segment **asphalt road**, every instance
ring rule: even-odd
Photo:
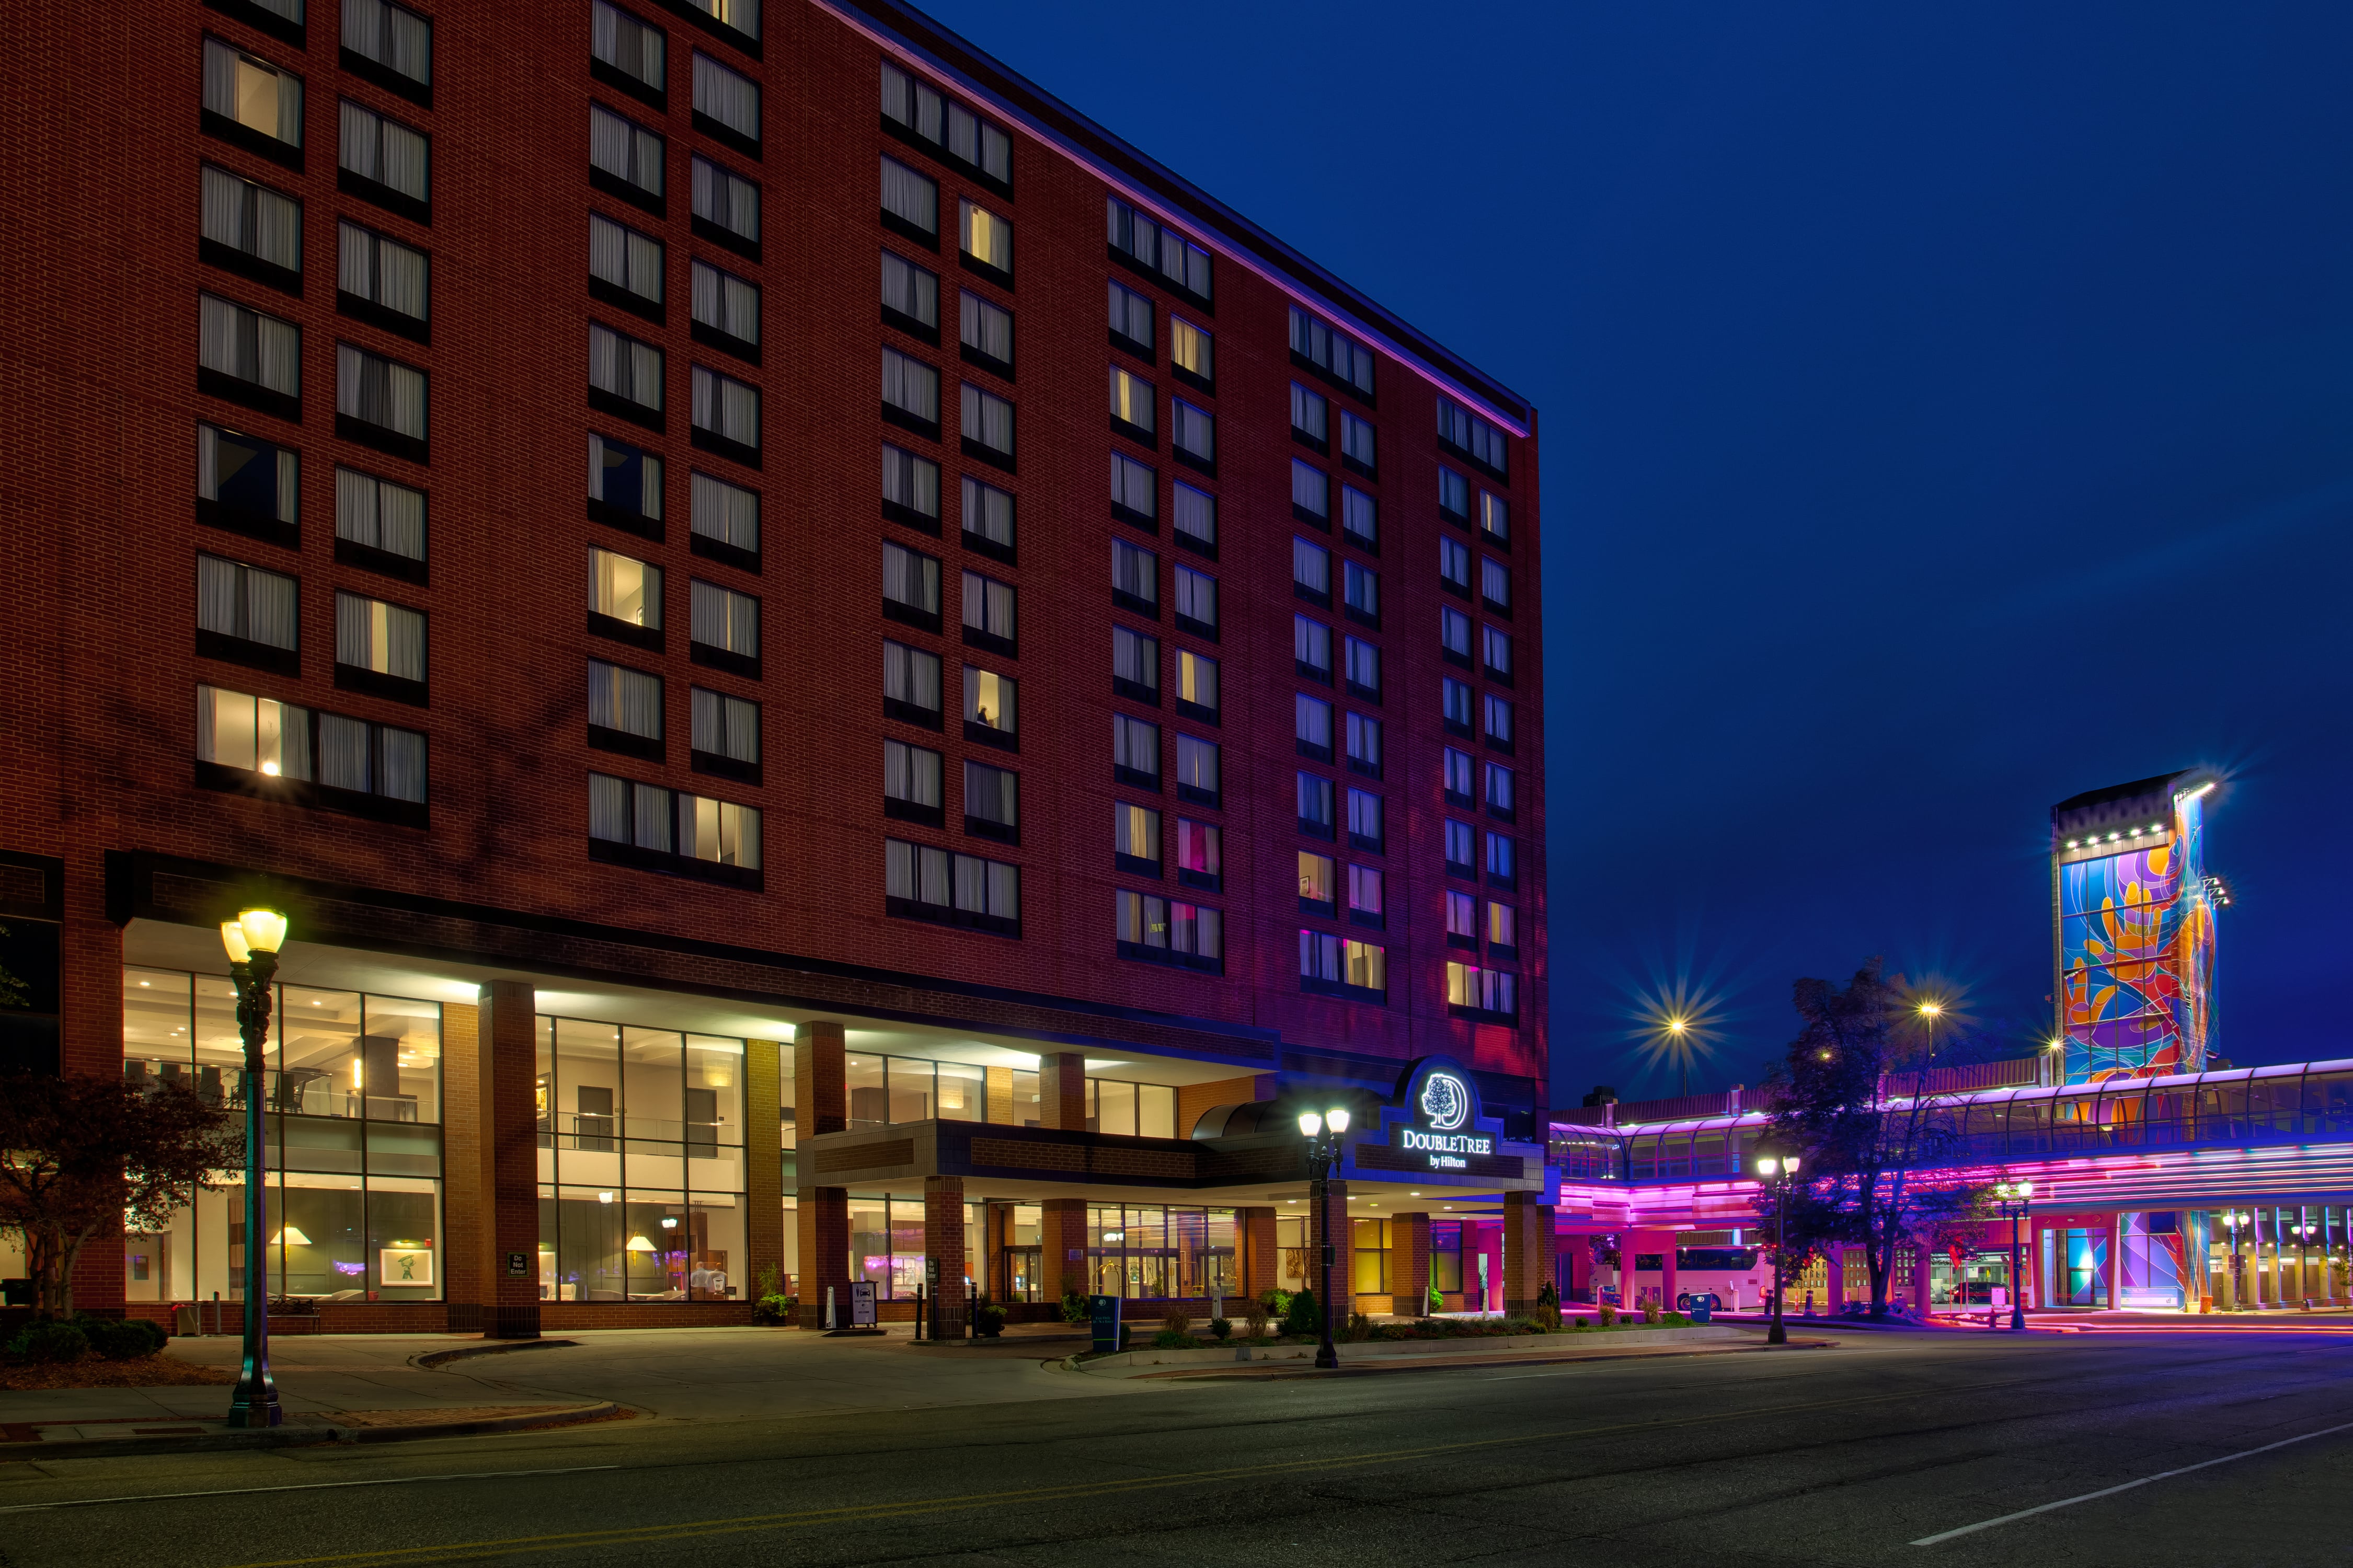
[[[1074,1388],[1073,1397],[991,1401],[976,1380],[961,1405],[699,1422],[654,1417],[576,1430],[365,1447],[0,1464],[0,1568],[284,1564],[342,1568],[466,1563],[567,1564],[1120,1563],[1388,1564],[1606,1563],[1615,1564],[2338,1564],[2353,1559],[2345,1482],[2353,1472],[2353,1340],[2267,1334],[2102,1337],[1856,1336],[1841,1348],[1538,1368],[1465,1369],[1314,1380]],[[2052,1503],[2058,1507],[1926,1545],[1913,1542]],[[2079,1502],[2073,1500],[2195,1465],[2204,1468]],[[1036,1364],[1008,1363],[1007,1374],[1034,1384]]]

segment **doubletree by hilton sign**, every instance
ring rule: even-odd
[[[1414,1172],[1515,1181],[1524,1175],[1524,1157],[1499,1153],[1502,1138],[1501,1120],[1483,1116],[1475,1079],[1458,1063],[1441,1056],[1419,1058],[1407,1068],[1389,1104],[1381,1110],[1378,1133],[1359,1139],[1354,1149],[1354,1163],[1367,1173],[1377,1171]]]
[[[1489,1155],[1494,1152],[1494,1136],[1487,1132],[1461,1131],[1472,1121],[1477,1106],[1475,1089],[1466,1076],[1431,1066],[1423,1071],[1418,1091],[1409,1103],[1419,1114],[1419,1121],[1401,1123],[1391,1129],[1393,1146],[1427,1154],[1430,1168],[1439,1170],[1468,1170],[1468,1156]]]

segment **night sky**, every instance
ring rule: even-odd
[[[2204,763],[2232,779],[2209,803],[2208,860],[2238,895],[2221,921],[2218,1051],[2242,1064],[2353,1056],[2327,986],[2344,984],[2353,913],[2318,850],[2343,834],[2353,668],[2345,609],[2353,479],[2353,7],[2128,5],[1941,7],[1623,5],[940,4],[941,20],[1314,258],[1536,403],[1543,416],[1555,1103],[1606,1080],[1631,1096],[1676,1089],[1630,1054],[1642,999],[1677,983],[1710,999],[1716,1048],[1692,1087],[1755,1081],[1794,1031],[1789,980],[1846,973],[1867,956],[1949,983],[1982,1025],[2027,1041],[2048,1029],[2047,808],[2077,792]]]

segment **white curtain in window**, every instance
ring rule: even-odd
[[[1156,605],[1156,555],[1116,538],[1113,542],[1113,584],[1115,589],[1148,605]]]
[[[1330,665],[1330,633],[1328,627],[1305,616],[1294,616],[1294,659],[1314,668],[1328,671]]]
[[[937,187],[931,179],[885,155],[880,162],[881,198],[881,210],[933,236],[937,233]]]
[[[1015,733],[1018,728],[1018,682],[1009,678],[968,665],[964,669],[965,716],[967,721],[978,722],[1006,733]]]
[[[1004,826],[1018,826],[1018,775],[1011,771],[967,760],[965,770],[965,809],[967,814]]]
[[[759,289],[749,282],[697,260],[691,265],[691,319],[750,344],[759,342]]]
[[[1328,479],[1322,471],[1295,458],[1292,465],[1292,503],[1318,517],[1328,516]]]
[[[1347,532],[1370,545],[1377,542],[1377,512],[1374,498],[1352,486],[1343,486],[1343,525]]]
[[[659,677],[593,659],[588,662],[588,700],[590,723],[657,741],[663,736],[662,684]]]
[[[593,321],[589,328],[589,381],[594,387],[655,411],[662,407],[662,353],[659,348],[628,338]]]
[[[591,164],[656,196],[663,194],[663,138],[592,102],[591,109]]]
[[[1215,578],[1179,564],[1174,572],[1176,614],[1214,629],[1218,626],[1217,586]]]
[[[602,0],[592,0],[592,50],[596,58],[653,87],[661,88],[665,79],[665,39],[662,34]]]
[[[693,215],[754,243],[759,239],[759,188],[702,156],[693,158],[691,172]]]
[[[694,641],[754,658],[759,655],[758,600],[697,579],[691,583],[691,633]]]
[[[965,532],[976,534],[1008,549],[1014,544],[1015,502],[1012,494],[967,477],[962,480],[962,526]]]
[[[337,345],[337,412],[421,441],[427,436],[427,382],[425,373],[374,355],[347,344]]]
[[[203,63],[203,108],[233,120],[237,116],[238,52],[220,41],[208,37],[204,40]]]
[[[939,563],[887,541],[882,544],[883,597],[932,615],[939,612]]]
[[[1294,584],[1327,597],[1330,590],[1330,559],[1328,551],[1294,537],[1293,553]]]
[[[202,236],[293,271],[301,268],[301,205],[276,191],[206,164],[202,171]]]
[[[881,250],[881,303],[902,314],[931,326],[937,325],[937,278],[926,269],[913,265],[888,249]]]
[[[1202,410],[1181,400],[1172,400],[1172,443],[1177,447],[1207,462],[1215,460],[1214,426],[1211,416]]]
[[[1016,593],[1011,586],[967,571],[962,574],[962,617],[963,625],[1010,641],[1015,638]]]
[[[390,727],[378,727],[377,735],[380,751],[378,793],[393,798],[421,803],[427,799],[427,737],[418,732]]]
[[[882,499],[931,518],[938,517],[940,472],[937,465],[903,449],[886,444],[881,447]]]
[[[645,784],[632,784],[634,842],[640,847],[670,853],[673,847],[673,799],[671,791]]]
[[[243,636],[241,571],[236,563],[219,557],[198,555],[198,628],[231,637]]]
[[[328,786],[372,794],[368,725],[363,721],[337,715],[322,713],[318,716],[318,782]]]
[[[1110,330],[1149,352],[1155,346],[1152,302],[1148,298],[1130,289],[1114,280],[1108,283],[1108,310]]]
[[[1160,771],[1158,726],[1114,714],[1114,762],[1119,765],[1156,777]]]
[[[754,82],[696,50],[692,63],[693,110],[740,135],[756,142],[760,137],[760,90]]]
[[[1011,403],[967,384],[963,386],[961,405],[962,435],[1009,458],[1013,454],[1013,426],[1014,408]]]
[[[754,387],[696,364],[691,370],[691,420],[694,425],[744,447],[759,447],[759,394]]]
[[[1326,439],[1328,413],[1326,400],[1319,395],[1309,391],[1294,382],[1290,385],[1292,427],[1320,441]]]
[[[200,364],[207,368],[290,396],[300,395],[300,330],[291,323],[266,316],[210,295],[200,297]]]
[[[295,648],[299,639],[297,581],[290,576],[247,568],[242,571],[249,638],[280,648]]]
[[[592,837],[615,842],[628,843],[631,838],[629,823],[630,797],[628,782],[608,775],[591,773],[589,777],[589,833]]]
[[[1208,493],[1178,481],[1174,487],[1174,524],[1176,531],[1213,548],[1217,541],[1216,500]]]
[[[881,399],[885,404],[921,419],[935,423],[939,420],[939,373],[929,365],[887,348],[881,350]]]
[[[755,553],[759,548],[759,496],[755,493],[696,470],[691,477],[691,524],[692,531]]]
[[[963,249],[976,260],[1008,273],[1012,269],[1012,226],[1007,219],[968,200],[960,200],[960,239]]]
[[[1176,740],[1177,783],[1215,794],[1219,788],[1219,744],[1180,733]]]
[[[1010,313],[966,290],[960,295],[960,342],[992,359],[1010,364],[1013,357],[1013,319]],[[1149,425],[1149,416],[1142,423]]]
[[[421,84],[430,84],[431,24],[418,15],[381,0],[343,0],[342,45]]]
[[[1111,500],[1145,518],[1156,518],[1156,476],[1154,469],[1115,451],[1111,456]]]
[[[888,639],[884,643],[884,685],[886,697],[935,713],[941,706],[941,663],[936,656]]]
[[[1330,703],[1302,694],[1295,694],[1295,734],[1298,741],[1328,750],[1332,742],[1332,709]]]
[[[1213,714],[1219,709],[1218,661],[1188,650],[1180,650],[1177,658],[1177,698]]]

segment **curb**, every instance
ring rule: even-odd
[[[1340,1377],[1440,1372],[1502,1367],[1534,1367],[1631,1360],[1682,1359],[1707,1356],[1836,1348],[1838,1342],[1831,1340],[1791,1341],[1781,1346],[1763,1344],[1685,1349],[1630,1350],[1601,1353],[1497,1357],[1493,1359],[1388,1364],[1374,1360],[1343,1363],[1339,1368],[1321,1369],[1287,1363],[1265,1363],[1272,1371],[1178,1370],[1145,1373],[1115,1381],[1143,1382],[1299,1381]],[[1087,1369],[1066,1361],[1064,1370],[1085,1373]]]
[[[343,1426],[327,1422],[315,1426],[288,1426],[255,1432],[227,1432],[174,1437],[74,1439],[0,1446],[0,1463],[102,1457],[259,1449],[330,1445],[346,1446],[501,1433],[537,1427],[587,1424],[627,1412],[627,1408],[609,1400],[586,1405],[549,1407],[545,1412],[467,1421],[442,1422],[396,1427]]]
[[[423,1369],[437,1369],[452,1362],[491,1355],[544,1349],[576,1347],[579,1342],[566,1339],[537,1339],[539,1340],[499,1342],[422,1353],[408,1359],[411,1365]]]

